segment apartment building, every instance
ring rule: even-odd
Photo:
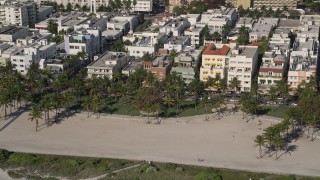
[[[122,31],[122,32],[125,36],[130,30],[130,23],[128,21],[124,21],[110,20],[107,24],[107,29],[110,30],[117,30]]]
[[[139,26],[139,20],[137,16],[114,16],[116,17],[112,18],[112,22],[129,22],[129,29],[130,33],[134,33],[133,32],[136,28],[137,27]],[[108,24],[108,28],[110,27]]]
[[[285,55],[281,55],[274,53],[276,52],[266,52],[262,58],[262,62],[260,66],[258,79],[259,89],[263,91],[263,93],[267,93],[271,86],[275,86],[277,82],[278,81],[279,81],[287,76],[288,68],[287,69],[288,61],[289,60]]]
[[[145,61],[143,65],[143,68],[149,72],[151,72],[155,77],[156,78],[160,81],[164,80],[166,77],[170,72],[172,66],[172,62],[169,60],[167,55],[163,55],[165,56],[157,56],[152,60],[154,61],[148,62],[150,61]]]
[[[88,74],[88,78],[97,77],[107,77],[111,79],[112,79],[114,74],[117,73],[121,73],[122,69],[126,67],[133,58],[128,55],[128,54],[120,52],[113,52],[109,51],[90,64],[86,67],[88,69],[87,74]]]
[[[246,17],[243,17],[239,18],[236,24],[236,28],[241,28],[243,26],[249,29],[250,30],[254,29],[253,28],[253,26],[255,22],[253,18]]]
[[[34,27],[36,23],[37,19],[37,7],[36,3],[27,1],[25,2],[16,2],[10,1],[0,6],[0,21],[4,24],[21,26],[28,27]]]
[[[257,23],[255,23],[253,27],[251,32],[249,32],[249,37],[251,42],[260,40],[263,38],[269,39],[268,38],[272,30],[278,23],[279,19],[277,18],[260,18]]]
[[[35,40],[31,38],[26,38],[28,39],[18,39],[17,41],[17,45],[28,44],[24,48],[13,54],[12,54],[10,59],[12,64],[14,65],[16,70],[23,75],[27,74],[28,70],[29,69],[31,64],[34,63],[38,64],[39,63],[41,59],[48,59],[53,58],[56,54],[57,50],[56,45],[56,43],[49,43],[47,38],[40,38],[40,39],[35,41]]]
[[[253,8],[257,8],[259,9],[263,7],[264,5],[267,8],[277,9],[278,8],[282,9],[285,5],[288,9],[296,9],[297,7],[297,0],[253,0]]]
[[[192,27],[194,25],[201,20],[201,15],[199,14],[187,14],[185,15],[180,15],[180,17],[185,18],[186,18]]]
[[[196,73],[199,69],[201,56],[201,50],[197,50],[191,47],[186,49],[185,50],[177,55],[174,59],[174,63],[172,69],[171,68],[171,73],[175,72],[183,78],[184,82],[188,84],[189,83],[195,79]]]
[[[142,57],[144,54],[148,52],[150,54],[155,54],[156,50],[155,45],[156,41],[151,38],[153,37],[147,37],[145,38],[137,39],[137,41],[133,43],[133,45],[126,46],[127,49],[130,56],[138,57]]]
[[[80,5],[82,8],[85,4],[90,10],[90,12],[96,13],[98,8],[101,6],[109,6],[109,0],[94,0],[96,1],[88,0],[56,0],[58,1],[50,0],[34,0],[35,2],[39,4],[43,4],[45,2],[57,2],[57,4],[62,4],[66,7],[69,2],[74,8],[76,5]],[[137,12],[151,12],[153,9],[153,1],[151,0],[139,0],[135,1],[137,2],[136,6],[131,5],[131,10]]]
[[[205,50],[203,51],[202,56],[202,63],[200,69],[200,80],[203,81],[207,81],[209,77],[215,78],[216,76],[220,76],[221,78],[225,78],[227,74],[226,70],[229,57],[228,55],[230,51],[230,47],[226,45],[218,44],[208,44]]]
[[[153,0],[138,0],[135,2],[137,2],[135,6],[132,3],[131,9],[132,7],[131,11],[138,12],[151,12],[153,9]]]
[[[19,49],[16,45],[12,45],[8,43],[1,43],[0,46],[0,66],[4,66],[9,62],[10,62],[11,55],[12,55],[18,51]]]
[[[210,23],[210,21],[215,21],[211,18],[225,18],[229,19],[230,23],[229,25],[234,26],[238,18],[238,16],[237,12],[235,8],[227,8],[222,6],[221,8],[217,9],[209,9],[201,15],[201,23]],[[209,27],[209,24],[208,25]]]
[[[147,32],[136,32],[132,34],[128,34],[127,36],[123,36],[123,41],[129,40],[130,42],[134,43],[140,40],[145,39],[149,39],[151,44],[154,45],[158,43],[160,40],[163,43],[167,42],[168,38],[168,36],[164,33],[155,32],[151,32],[145,31]]]
[[[258,47],[256,47],[242,46],[238,47],[237,46],[231,50],[231,53],[229,57],[228,73],[227,80],[228,78],[228,83],[235,77],[237,77],[240,82],[240,91],[243,92],[250,92],[251,90],[253,76],[256,71],[257,73],[258,65]]]
[[[310,76],[315,76],[316,74],[317,65],[318,57],[318,51],[317,43],[314,39],[306,38],[297,38],[294,44],[293,50],[291,53],[290,57],[290,61],[288,75],[288,83],[293,90],[295,90],[301,82],[306,81],[304,82],[309,82],[310,78]]]
[[[67,13],[67,14],[55,17],[51,17],[39,22],[35,25],[35,28],[40,30],[42,32],[48,32],[47,30],[49,22],[52,21],[58,24],[58,32],[62,31],[60,30],[69,31],[67,30],[72,29],[76,26],[84,23],[90,20],[90,19],[86,14],[80,13]]]
[[[93,60],[93,56],[102,52],[103,46],[102,44],[101,31],[99,28],[89,28],[87,29],[80,29],[71,34],[67,35],[64,36],[64,40],[65,50],[67,54],[75,55],[78,53],[83,51],[86,52],[87,56],[89,60]]]
[[[226,4],[231,4],[233,7],[238,8],[240,6],[241,6],[246,9],[249,8],[253,7],[252,6],[252,1],[254,0],[226,0]]]
[[[200,41],[200,36],[202,31],[204,27],[198,27],[195,25],[188,28],[184,31],[184,35],[189,36],[190,36],[191,41],[191,45],[197,47],[199,47],[201,42]]]
[[[170,37],[166,43],[164,43],[164,49],[166,49],[170,51],[175,50],[177,52],[181,52],[186,46],[190,46],[190,37],[188,36],[172,36],[171,39]]]
[[[177,18],[175,19],[169,19],[166,21],[161,25],[160,26],[159,32],[162,33],[166,33],[168,36],[172,31],[172,35],[175,36],[179,36],[183,35],[184,30],[189,27],[190,27],[190,23],[187,20],[183,19]]]
[[[3,41],[10,42],[14,42],[18,39],[22,39],[27,37],[29,34],[29,30],[28,28],[12,26],[13,25],[7,25],[9,26],[4,26],[0,27],[0,40]]]
[[[122,74],[129,76],[134,73],[134,72],[140,68],[143,68],[143,63],[144,63],[143,59],[139,58],[135,58],[134,60],[130,61],[128,65],[124,68],[123,67]]]
[[[39,6],[38,9],[37,18],[37,22],[38,22],[42,21],[46,19],[52,14],[53,14],[54,10],[55,9],[51,6]]]

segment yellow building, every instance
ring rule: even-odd
[[[230,49],[228,46],[224,45],[219,49],[213,44],[209,44],[204,51],[202,55],[202,64],[200,70],[200,80],[203,81],[207,81],[209,77],[215,78],[217,76],[221,76],[219,77],[224,78],[226,73],[225,68],[226,59]]]
[[[236,8],[237,8],[241,5],[242,7],[246,9],[246,8],[250,8],[251,6],[251,0],[226,0],[226,3],[229,4],[230,4]]]
[[[258,9],[264,6],[267,8],[277,9],[278,8],[282,9],[285,5],[288,9],[296,9],[297,7],[297,0],[253,0],[253,8],[258,8]]]

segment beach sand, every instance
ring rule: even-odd
[[[210,120],[204,122],[205,116],[204,115],[192,117],[178,118],[173,118],[162,120],[161,124],[155,124],[156,121],[150,124],[146,124],[146,118],[115,115],[104,115],[97,119],[95,115],[88,118],[86,113],[77,114],[72,117],[66,118],[58,124],[54,124],[50,127],[43,126],[39,132],[35,132],[35,122],[28,121],[28,112],[22,114],[9,125],[10,119],[6,120],[0,119],[0,145],[1,147],[12,151],[67,155],[114,158],[166,162],[244,170],[263,172],[305,175],[320,176],[320,168],[319,164],[320,158],[320,140],[318,139],[313,142],[304,137],[291,144],[297,146],[296,150],[290,154],[283,154],[279,160],[275,160],[275,155],[269,158],[267,154],[262,160],[258,158],[258,147],[254,147],[254,143],[253,139],[257,134],[261,134],[265,128],[276,122],[270,121],[274,118],[267,118],[259,117],[262,121],[262,125],[258,125],[258,119],[247,122],[242,119],[242,113],[238,113],[224,117],[220,120],[216,120],[209,114]],[[198,162],[198,158],[205,159],[201,162]]]

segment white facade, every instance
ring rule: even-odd
[[[200,45],[200,35],[203,29],[203,27],[197,27],[194,26],[190,27],[191,28],[185,30],[184,33],[184,35],[192,37],[191,38],[191,45],[197,47],[201,46]]]
[[[135,12],[151,12],[153,9],[153,0],[138,0],[136,1],[137,3],[134,7],[132,3],[132,5],[131,10]]]
[[[27,2],[29,3],[19,3],[8,5],[4,5],[0,6],[0,21],[4,24],[8,24],[21,26],[28,27],[34,27],[35,24],[37,19],[37,12],[36,3],[31,3]]]
[[[236,49],[233,49],[229,60],[228,77],[228,84],[235,77],[237,77],[240,82],[240,91],[243,92],[249,92],[251,91],[252,79],[254,74],[257,70],[258,60],[258,48],[256,47],[240,47]]]
[[[168,41],[168,42],[164,44],[164,49],[170,50],[168,51],[175,50],[177,52],[181,52],[186,46],[190,45],[190,37],[188,36],[172,36]]]
[[[24,75],[27,73],[29,68],[32,63],[39,63],[41,59],[48,59],[53,58],[56,54],[57,49],[56,48],[56,44],[54,43],[50,43],[50,45],[46,39],[42,39],[32,44],[27,47],[23,48],[23,50],[18,52],[11,56],[11,63],[15,65],[15,69],[19,72]]]
[[[162,33],[170,34],[171,31],[172,33],[172,35],[175,36],[181,36],[186,28],[190,27],[190,23],[186,20],[174,19],[169,19],[169,20],[165,22],[165,24],[161,26],[159,31]]]

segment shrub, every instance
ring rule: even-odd
[[[178,165],[173,163],[167,163],[163,166],[167,169],[174,169],[178,167]]]
[[[174,170],[177,172],[183,172],[185,170],[181,167],[178,167]]]
[[[76,167],[74,166],[78,166],[82,164],[83,163],[79,160],[73,159],[69,159],[65,161],[70,165]]]
[[[0,149],[0,161],[3,160],[5,161],[8,160],[8,159],[10,155],[12,153],[4,149]]]
[[[222,176],[218,174],[215,172],[208,172],[204,171],[202,172],[201,172],[194,177],[194,180],[222,180]]]
[[[22,165],[23,165],[30,164],[28,165],[35,163],[37,159],[37,157],[33,155],[29,154],[21,153],[14,153],[9,156],[9,161]]]
[[[16,179],[22,178],[23,176],[13,171],[8,171],[7,173],[11,178]]]
[[[156,168],[152,166],[151,166],[147,168],[146,171],[147,174],[156,173],[157,172],[157,168]]]

